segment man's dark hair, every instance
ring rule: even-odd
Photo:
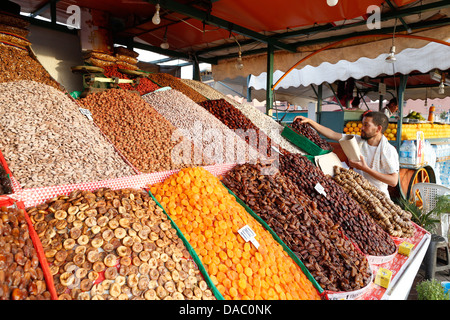
[[[393,98],[389,101],[389,105],[390,104],[398,105],[398,101],[397,98],[393,97],[395,98]]]
[[[359,97],[355,97],[352,101],[351,103],[353,105],[351,106],[358,107],[360,103],[360,99]]]
[[[371,111],[369,112],[364,114],[364,117],[371,117],[373,121],[374,124],[378,126],[379,124],[382,128],[382,134],[384,134],[384,133],[388,127],[389,122],[388,118],[384,113],[375,111]]]

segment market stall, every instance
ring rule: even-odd
[[[448,94],[445,89],[445,76],[450,66],[447,60],[440,57],[450,55],[450,47],[432,42],[421,48],[408,48],[397,54],[395,63],[386,63],[386,54],[382,54],[372,59],[362,57],[354,62],[342,60],[334,64],[324,62],[316,67],[308,65],[300,69],[294,69],[287,74],[277,71],[274,75],[277,89],[294,90],[298,87],[307,88],[314,85],[333,89],[326,94],[322,89],[318,97],[316,118],[318,122],[338,132],[360,135],[360,116],[370,108],[365,100],[379,101],[378,105],[371,104],[371,110],[382,110],[383,100],[401,96],[399,103],[399,119],[391,118],[390,123],[385,135],[401,154],[400,159],[401,169],[398,187],[390,192],[397,197],[410,198],[413,185],[422,182],[448,184],[448,177],[446,161],[450,126],[447,120],[448,106],[440,106],[439,115],[435,115],[435,106],[428,105],[426,114],[420,115],[412,111],[407,115],[404,111],[406,99],[422,99],[426,105],[428,99],[445,98]],[[250,79],[249,86],[256,89],[265,89],[266,73]],[[335,101],[336,111],[322,111],[324,100]],[[424,132],[423,150],[418,151],[417,132]],[[343,162],[347,159],[341,151],[339,144],[334,143],[333,146]],[[357,110],[350,108],[350,103],[357,96],[361,101]],[[294,111],[294,115],[306,115]],[[439,156],[433,155],[439,149]]]
[[[0,43],[2,64],[0,75],[1,128],[4,139],[0,139],[1,163],[12,184],[12,193],[0,196],[1,227],[9,243],[0,246],[1,266],[6,266],[7,274],[1,278],[1,297],[5,299],[115,300],[176,300],[287,299],[313,300],[405,298],[431,235],[412,222],[410,214],[367,187],[365,195],[377,196],[378,201],[368,208],[335,177],[325,174],[310,158],[303,146],[283,136],[284,128],[273,119],[246,106],[226,99],[200,82],[181,80],[169,74],[144,72],[136,68],[137,57],[132,49],[117,49],[108,55],[90,50],[84,65],[69,71],[96,72],[86,77],[78,93],[69,92],[45,69],[31,49],[32,44],[10,38]],[[310,128],[304,128],[304,143],[319,149],[326,148],[327,142],[313,135]],[[1,22],[22,30],[28,25],[17,15],[0,13]],[[23,244],[21,252],[14,252],[11,242]],[[170,8],[176,10],[181,4],[169,1]],[[349,184],[359,180],[355,177],[345,176]],[[270,40],[270,44],[286,47],[282,42]],[[373,214],[382,210],[381,218]],[[111,12],[121,9],[113,5]],[[57,12],[54,2],[51,12]]]

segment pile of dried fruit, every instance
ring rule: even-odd
[[[386,232],[395,237],[408,238],[413,236],[415,232],[411,219],[411,213],[404,210],[390,199],[384,193],[374,186],[366,179],[355,171],[338,167],[334,167],[335,174],[333,178],[344,189]]]
[[[225,299],[304,299],[311,300],[320,298],[318,292],[300,268],[268,231],[243,208],[221,183],[219,179],[214,176],[203,168],[186,168],[162,182],[151,186],[151,191],[180,229],[194,249],[207,269],[211,279]],[[244,240],[237,231],[245,226],[249,226],[256,234],[255,238],[259,245],[257,250],[253,244]]]
[[[80,100],[80,104],[91,111],[94,121],[112,142],[131,163],[135,167],[140,171],[146,173],[178,169],[194,164],[209,163],[201,157],[194,157],[195,152],[193,144],[183,137],[177,136],[175,132],[176,128],[138,95],[126,90],[116,89],[110,89],[103,92],[91,94]],[[184,156],[178,153],[174,147],[186,146],[191,155]]]
[[[183,82],[178,78],[166,73],[157,73],[153,74],[150,74],[148,77],[157,84],[162,87],[166,87],[167,86],[172,88],[181,92],[195,102],[198,103],[208,100],[204,96]]]
[[[10,207],[0,207],[0,300],[50,300],[51,296],[46,284],[43,271],[41,268],[38,256],[33,244],[23,210]]]
[[[168,90],[149,94],[143,97],[144,100],[172,124],[179,129],[183,136],[192,141],[202,152],[207,157],[218,164],[227,163],[241,163],[253,161],[264,156],[238,136],[236,133],[225,125],[218,119],[202,107],[177,90]]]
[[[282,148],[293,153],[301,153],[300,149],[286,139],[281,134],[284,127],[277,122],[270,116],[265,114],[256,108],[251,103],[245,102],[239,103],[235,100],[216,90],[207,84],[199,81],[187,79],[181,79],[182,82],[188,85],[210,100],[214,100],[223,99],[239,110],[261,130],[277,144]]]
[[[308,124],[303,123],[302,124],[300,119],[296,119],[291,125],[292,129],[298,133],[299,133],[314,143],[322,149],[325,150],[332,150],[331,146],[327,141],[320,137],[320,136],[317,131]]]
[[[134,85],[128,83],[124,83],[118,84],[120,88],[133,91],[138,91],[140,95],[143,95],[154,91],[160,87],[149,79],[144,77],[140,77],[138,83]],[[103,68],[105,77],[115,77],[121,79],[130,79],[126,74],[119,72],[117,66],[109,66]]]
[[[26,52],[21,52],[20,50],[10,47],[0,45],[0,82],[9,82],[23,80],[30,80],[51,86],[62,91],[62,87],[56,82],[39,62],[34,59]]]
[[[330,176],[326,176],[320,169],[312,164],[305,156],[291,154],[289,155],[284,155],[280,157],[280,172],[289,178],[314,201],[316,202],[318,210],[329,215],[333,222],[340,225],[345,235],[357,245],[363,253],[375,256],[387,256],[395,253],[396,247],[395,243],[385,231],[368,215],[363,210],[356,201],[351,198],[344,189],[335,182]],[[320,193],[315,189],[318,183],[324,188],[326,195]]]
[[[239,110],[222,98],[218,100],[208,100],[199,104],[207,110],[228,127],[233,130],[243,139],[258,149],[262,153],[266,153],[269,157],[272,153],[272,141],[267,135],[256,126]],[[279,146],[275,145],[278,149],[282,149]]]
[[[117,66],[105,66],[106,67],[103,67],[104,71],[103,73],[106,77],[110,78],[129,79],[127,75],[122,73],[117,70]],[[132,84],[128,83],[121,83],[117,85],[122,89],[129,90],[135,90],[135,89]]]
[[[310,200],[295,184],[286,177],[278,173],[272,176],[261,174],[261,164],[254,165],[247,164],[236,166],[225,175],[223,183],[269,225],[294,253],[296,253],[323,289],[334,291],[348,291],[360,289],[370,283],[371,275],[367,260],[364,255],[357,251],[351,242],[342,236],[339,226],[332,221],[327,214],[318,211],[315,203]]]
[[[67,195],[62,195],[37,206],[26,209],[39,236],[53,276],[56,290],[60,300],[113,300],[144,299],[148,300],[159,299],[215,299],[192,259],[189,253],[165,214],[162,210],[145,191],[130,189],[114,190],[104,188],[93,191],[76,190]]]
[[[68,96],[52,87],[32,81],[18,81],[16,82],[0,83],[0,148],[13,175],[24,188],[30,188],[104,180],[136,174],[134,170],[124,161],[95,125],[80,113],[78,105]]]
[[[9,194],[13,193],[11,182],[11,181],[6,171],[0,162],[0,195]]]

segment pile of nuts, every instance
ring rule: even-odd
[[[224,99],[225,100],[239,110],[249,119],[275,143],[288,152],[297,153],[303,153],[300,149],[283,137],[281,134],[283,127],[270,116],[263,113],[250,104],[245,102],[239,103],[235,100],[216,90],[210,86],[199,81],[187,79],[181,79],[182,82],[188,85],[209,99],[212,100]]]
[[[166,73],[154,73],[156,74],[151,74],[147,77],[157,84],[162,87],[170,87],[181,92],[195,102],[198,103],[208,100],[204,96],[194,89],[187,85],[178,78]]]
[[[0,300],[50,300],[51,296],[46,284],[43,271],[41,268],[38,256],[29,233],[28,225],[25,219],[24,210],[13,207],[0,207]]]
[[[333,178],[344,189],[384,230],[392,236],[403,238],[408,238],[414,236],[415,230],[411,218],[411,213],[404,210],[396,204],[381,191],[370,183],[369,181],[355,171],[335,166],[334,170],[335,174]]]
[[[196,163],[194,145],[183,137],[175,134],[176,128],[138,95],[126,90],[118,89],[110,89],[102,92],[90,94],[86,98],[80,99],[80,103],[91,112],[95,122],[111,141],[130,162],[135,167],[140,171],[146,173],[179,169]],[[181,146],[186,144],[191,156],[184,157],[180,154],[175,152],[177,146]],[[196,162],[197,166],[208,162]],[[199,157],[198,161],[202,161],[202,157]]]
[[[191,141],[202,151],[203,155],[215,163],[219,164],[224,163],[242,163],[255,160],[259,157],[263,157],[256,150],[237,135],[234,131],[229,128],[213,115],[183,94],[176,90],[168,90],[146,94],[143,99],[173,125],[178,128],[182,135]]]
[[[67,95],[49,86],[32,81],[19,81],[15,82],[0,83],[0,147],[10,170],[23,188],[35,188],[53,185],[59,185],[104,180],[136,174],[129,164],[127,164],[94,124],[80,113],[78,105]]]
[[[224,99],[220,99],[216,100],[208,100],[199,104],[221,121],[228,127],[233,130],[243,139],[248,143],[252,143],[258,150],[263,153],[267,152],[268,157],[272,154],[272,150],[271,146],[272,142],[268,136],[256,126],[238,109],[233,106]],[[265,150],[259,150],[263,146],[267,146]],[[255,133],[255,138],[250,136]],[[253,138],[257,141],[252,141]],[[275,146],[280,149],[280,146]]]
[[[371,275],[367,260],[364,255],[357,251],[351,242],[342,236],[339,225],[334,223],[327,214],[319,212],[315,203],[308,198],[295,184],[286,177],[278,173],[272,176],[261,175],[261,164],[254,165],[245,164],[236,166],[226,174],[222,181],[225,185],[269,225],[283,241],[300,259],[323,289],[334,291],[350,291],[360,289],[370,283]]]
[[[320,137],[320,136],[317,131],[313,128],[312,128],[310,124],[303,123],[302,124],[300,119],[295,119],[291,125],[291,128],[298,133],[302,135],[314,143],[322,149],[325,150],[332,150],[331,146],[327,141]]]
[[[0,83],[24,80],[30,80],[51,86],[61,91],[63,90],[60,84],[56,82],[39,62],[34,59],[26,52],[22,53],[21,50],[6,46],[0,44]]]
[[[289,178],[315,202],[319,211],[328,214],[335,224],[339,224],[345,235],[358,246],[363,253],[374,256],[388,256],[392,254],[396,251],[396,247],[395,243],[385,231],[367,214],[363,210],[357,202],[348,195],[346,191],[329,176],[325,175],[320,169],[312,164],[305,156],[291,154],[289,155],[284,155],[280,157],[280,172]],[[318,183],[324,188],[326,195],[319,193],[315,188]]]
[[[103,300],[206,299],[215,299],[181,239],[163,211],[145,191],[132,189],[113,190],[104,188],[93,191],[76,190],[67,195],[59,196],[27,210],[41,241],[54,281],[59,300]]]
[[[0,162],[0,195],[9,194],[13,193],[11,182],[10,178],[9,178],[7,173],[3,166],[2,166]]]

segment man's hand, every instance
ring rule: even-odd
[[[296,121],[297,119],[300,120],[300,123],[310,123],[310,124],[314,121],[310,119],[302,116],[296,116],[293,121]]]
[[[349,164],[352,168],[360,170],[367,173],[376,179],[380,180],[380,181],[385,183],[392,187],[396,186],[398,182],[398,173],[386,174],[381,173],[370,168],[365,161],[364,157],[361,154],[360,161],[356,161],[348,160]]]
[[[342,138],[342,133],[339,133],[332,130],[326,127],[325,127],[311,119],[301,116],[297,116],[294,118],[294,122],[296,119],[300,119],[301,123],[308,124],[316,130],[317,130],[319,134],[321,134],[327,138],[333,140],[337,141]]]
[[[360,157],[360,161],[356,161],[348,160],[350,166],[356,169],[367,172],[367,168],[368,170],[369,168],[366,162],[365,161],[364,156],[361,155]]]

